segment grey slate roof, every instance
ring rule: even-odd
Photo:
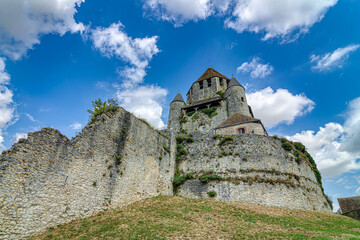
[[[176,96],[172,102],[181,101],[179,102],[184,102],[184,100],[181,94],[180,93],[179,91]]]
[[[232,87],[233,86],[240,86],[244,88],[234,77],[232,77],[227,87],[228,88]]]

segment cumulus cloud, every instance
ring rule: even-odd
[[[133,38],[127,35],[127,33],[123,30],[124,26],[120,23],[115,23],[106,28],[98,27],[92,31],[91,36],[95,48],[99,50],[105,57],[117,57],[129,65],[119,72],[125,79],[124,84],[126,88],[141,83],[146,75],[146,70],[145,70],[153,56],[159,52],[156,44],[158,39],[157,36],[142,38]]]
[[[289,140],[302,142],[316,161],[319,169],[324,177],[335,177],[347,172],[360,169],[360,165],[357,161],[360,157],[359,141],[360,137],[360,97],[350,102],[349,105],[346,116],[346,120],[343,125],[331,122],[322,127],[316,132],[311,130],[303,131],[292,136],[288,136]]]
[[[267,88],[247,95],[248,102],[251,106],[255,116],[256,117],[262,120],[262,121],[266,127],[271,128],[281,123],[290,124],[294,122],[295,118],[304,115],[309,112],[313,110],[315,103],[303,94],[294,95],[285,89],[277,89],[275,92],[271,87],[267,87]]]
[[[3,129],[10,123],[13,118],[14,114],[13,99],[12,100],[13,94],[13,92],[6,87],[6,85],[10,80],[10,76],[5,70],[5,60],[2,58],[0,58],[0,149],[4,149],[3,141],[4,143],[4,139],[2,135],[3,133]]]
[[[151,15],[162,20],[171,22],[176,26],[180,26],[189,21],[194,21],[203,20],[212,15],[216,15],[220,14],[226,16],[225,26],[232,29],[240,33],[247,31],[258,33],[265,33],[264,40],[276,37],[282,38],[284,42],[288,42],[297,38],[300,33],[305,33],[316,23],[322,20],[326,12],[337,3],[337,0],[299,0],[295,1],[289,0],[226,0],[222,1],[218,0],[144,0],[144,9]]]
[[[84,25],[76,22],[73,15],[77,12],[76,7],[86,0],[59,0],[55,1],[43,0],[33,0],[29,1],[25,0],[0,0],[0,55],[5,55],[13,59],[18,59],[36,44],[40,43],[40,37],[45,34],[52,33],[56,33],[63,35],[69,31],[73,33],[84,30]]]
[[[82,124],[77,122],[76,122],[70,125],[70,127],[71,129],[76,130],[80,130],[82,128]]]
[[[148,10],[151,14],[160,19],[174,23],[175,26],[181,26],[182,24],[191,20],[196,21],[204,19],[213,14],[214,12],[212,8],[213,5],[211,0],[144,0],[144,9]],[[217,6],[221,6],[219,3],[218,2]],[[222,5],[222,6],[226,6],[226,4]],[[224,3],[229,2],[228,0]]]
[[[117,92],[117,96],[123,107],[137,116],[145,119],[153,126],[159,129],[166,127],[164,123],[161,119],[163,109],[162,104],[166,95],[167,95],[168,91],[160,87],[151,85],[146,85],[144,86],[138,86],[134,88],[128,89],[119,88]]]
[[[115,23],[106,28],[99,27],[91,31],[90,36],[94,44],[94,48],[99,50],[105,56],[110,58],[115,57],[121,60],[127,65],[118,71],[119,74],[122,78],[122,83],[114,85],[116,89],[116,95],[119,100],[121,106],[138,116],[147,120],[154,126],[162,129],[165,125],[161,118],[162,114],[162,101],[167,94],[167,90],[157,86],[151,85],[143,85],[144,79],[146,75],[146,71],[153,56],[160,52],[157,46],[158,36],[139,38],[131,38],[124,30],[124,26],[120,23]]]
[[[360,44],[352,44],[343,48],[339,48],[332,52],[324,54],[325,55],[316,55],[314,54],[310,56],[310,62],[314,64],[312,67],[313,70],[322,71],[328,71],[332,70],[336,68],[341,68],[346,60],[347,60],[350,54],[351,53],[357,50],[360,46]]]
[[[273,69],[273,68],[269,63],[267,64],[263,64],[261,63],[261,59],[257,57],[254,57],[251,62],[245,62],[240,66],[237,68],[237,72],[250,73],[250,76],[253,78],[264,78],[268,76],[272,73]]]
[[[226,26],[240,33],[247,31],[258,33],[265,32],[264,41],[274,37],[280,37],[286,41],[290,41],[296,39],[299,33],[305,33],[317,22],[321,21],[328,9],[336,4],[338,0],[319,0],[315,1],[311,0],[299,0],[295,1],[289,0],[269,0],[265,1],[261,0],[237,0],[236,5],[231,17],[224,22]]]

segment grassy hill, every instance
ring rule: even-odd
[[[295,210],[282,209],[243,203],[224,202],[200,199],[191,199],[176,197],[160,196],[132,204],[125,208],[106,211],[95,216],[77,221],[49,230],[44,234],[32,239],[157,239],[360,239],[360,222],[352,219],[334,214]]]

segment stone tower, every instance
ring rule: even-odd
[[[168,124],[168,128],[173,130],[176,132],[180,132],[181,126],[181,115],[182,109],[185,105],[185,103],[181,94],[178,91],[178,93],[170,105],[169,115]]]
[[[253,117],[248,106],[244,87],[233,77],[232,77],[229,83],[225,92],[225,97],[227,104],[227,109],[228,115],[229,117],[233,115],[234,113],[238,113],[246,116]]]
[[[267,135],[266,130],[259,119],[254,118],[250,106],[248,106],[244,87],[233,77],[230,79],[212,68],[208,68],[192,85],[186,96],[186,104],[179,92],[170,105],[168,128],[173,129],[176,133],[185,132],[193,133],[198,132],[202,134],[224,134],[231,135],[243,133],[250,133],[262,135]]]

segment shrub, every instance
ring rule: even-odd
[[[299,142],[295,142],[294,144],[295,148],[296,149],[302,152],[303,153],[305,153],[306,149],[304,145],[303,144]]]
[[[199,119],[198,113],[196,113],[192,116],[192,120],[195,121]]]
[[[184,124],[188,122],[187,118],[185,117],[184,116],[181,120],[181,124],[182,123]]]
[[[189,153],[184,149],[183,145],[179,144],[177,144],[177,152],[179,156],[183,155],[187,155]]]
[[[178,136],[176,138],[178,144],[180,144],[184,142],[190,143],[194,142],[194,139],[192,137],[188,137]]]
[[[182,129],[181,132],[183,134],[187,134],[187,130],[186,129]]]
[[[280,138],[276,135],[274,135],[273,137],[274,139],[278,139]]]
[[[93,110],[87,110],[90,115],[89,114],[90,119],[90,123],[92,123],[95,121],[96,117],[104,113],[117,111],[116,110],[119,108],[118,102],[116,100],[112,99],[102,102],[102,101],[99,97],[99,99],[92,102]]]
[[[299,164],[301,162],[301,158],[297,157],[296,156],[295,161]]]
[[[218,134],[216,134],[211,138],[215,139],[219,139],[220,137],[220,135]]]
[[[296,149],[294,153],[295,157],[299,157],[300,156],[300,152],[297,150]]]
[[[214,191],[210,191],[206,193],[209,195],[207,196],[212,197],[214,197],[218,194]]]
[[[225,143],[229,141],[233,141],[233,136],[231,135],[227,135],[223,137],[221,141],[220,141],[218,145],[221,146]]]
[[[203,175],[199,176],[198,180],[199,179],[202,183],[208,183],[209,181],[216,180],[222,180],[222,178],[220,176],[213,173],[206,173]]]
[[[188,111],[187,116],[191,117],[194,113],[195,115],[195,111],[191,112],[189,112]]]
[[[215,107],[211,107],[213,108],[203,109],[202,111],[203,113],[207,115],[207,116],[211,118],[217,115],[218,113],[216,112],[217,108]]]
[[[193,175],[191,173],[187,173],[187,174],[177,177],[174,178],[173,183],[174,187],[177,187],[183,184],[185,181],[193,179]]]
[[[289,141],[285,138],[280,138],[281,143],[284,143]]]
[[[221,97],[224,98],[224,95],[225,93],[221,91],[217,91],[216,94],[217,94]]]
[[[283,148],[287,151],[289,151],[293,149],[293,148],[291,144],[287,142],[283,142],[282,145]]]

